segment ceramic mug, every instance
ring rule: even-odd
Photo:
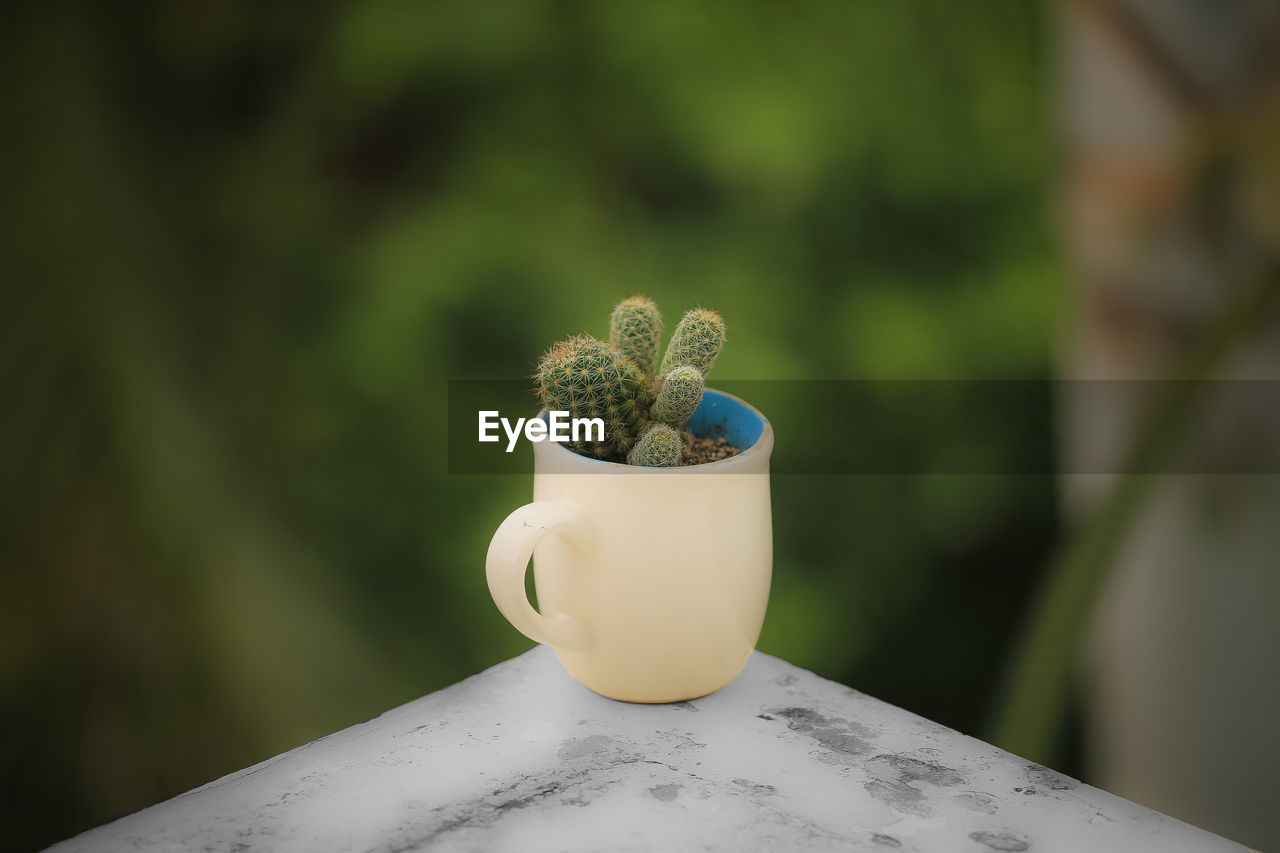
[[[732,395],[708,389],[688,427],[697,435],[722,436],[744,451],[725,460],[678,468],[644,468],[590,459],[549,440],[535,444],[534,501],[512,512],[494,534],[487,554],[487,580],[496,605],[511,624],[531,639],[552,646],[568,672],[591,690],[614,699],[649,703],[679,701],[703,696],[731,683],[745,665],[762,628],[771,580],[772,544],[769,463],[774,438],[769,423],[757,410]],[[524,576],[532,555],[540,614],[527,600]]]

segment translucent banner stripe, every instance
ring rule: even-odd
[[[1105,475],[1125,472],[1130,459],[1143,459],[1137,474],[1280,475],[1280,380],[1232,380],[1187,382],[1154,380],[728,380],[710,384],[751,403],[771,421],[775,434],[772,472],[783,475]],[[515,474],[532,472],[532,448],[523,436],[509,453],[507,435],[499,428],[500,442],[478,441],[479,411],[495,412],[512,422],[535,415],[539,407],[527,380],[451,380],[448,384],[448,471],[453,474]],[[1164,427],[1175,428],[1182,439],[1163,455],[1133,454],[1133,436],[1158,434]],[[1149,412],[1171,410],[1160,402],[1179,395],[1197,400],[1195,408],[1172,407],[1185,424],[1151,424]]]

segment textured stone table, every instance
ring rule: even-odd
[[[176,850],[407,851],[422,849],[519,851],[732,850],[1123,851],[1242,851],[1236,844],[1078,782],[759,652],[735,683],[708,698],[671,705],[627,705],[597,696],[566,675],[549,648],[538,647],[473,678],[62,843],[56,851]]]

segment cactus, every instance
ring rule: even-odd
[[[698,369],[705,377],[712,367],[722,347],[725,337],[725,323],[717,312],[706,309],[693,309],[684,315],[673,334],[658,374],[665,377],[676,367],[687,364]]]
[[[679,465],[683,444],[682,437],[677,430],[662,423],[654,422],[627,455],[627,461],[630,465],[650,467],[673,467]]]
[[[574,445],[574,449],[604,458],[620,457],[630,450],[648,424],[648,413],[653,401],[649,379],[634,362],[606,343],[585,335],[579,335],[557,344],[541,358],[535,376],[539,397],[548,410],[568,411],[575,418],[602,418],[605,423],[605,442]]]
[[[652,375],[655,369],[659,351],[662,329],[661,315],[654,301],[642,296],[634,296],[620,302],[614,309],[610,319],[609,343],[624,355],[629,356],[645,374]]]
[[[693,366],[683,364],[673,369],[664,379],[651,410],[652,419],[679,429],[684,427],[700,403],[705,386],[703,374]]]
[[[566,411],[574,418],[602,418],[605,423],[604,442],[584,442],[568,445],[579,453],[655,468],[679,465],[683,448],[682,431],[702,400],[706,375],[717,358],[725,338],[725,325],[718,312],[697,308],[686,313],[675,331],[656,376],[653,372],[660,345],[662,322],[657,306],[647,298],[633,295],[616,306],[610,318],[609,343],[581,334],[553,346],[540,360],[534,377],[541,402],[547,410]]]

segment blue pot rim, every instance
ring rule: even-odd
[[[669,468],[650,468],[596,459],[577,453],[562,444],[548,442],[542,443],[547,452],[569,454],[577,462],[587,463],[591,466],[599,466],[601,473],[615,467],[619,472],[636,473],[645,472],[671,474],[684,474],[712,472],[725,467],[736,467],[748,459],[771,454],[774,441],[773,432],[770,422],[759,410],[737,396],[708,387],[704,392],[703,400],[691,420],[692,424],[709,404],[712,409],[722,402],[730,402],[755,419],[759,427],[759,434],[750,446],[733,456],[707,463]],[[545,420],[546,409],[537,415]]]

